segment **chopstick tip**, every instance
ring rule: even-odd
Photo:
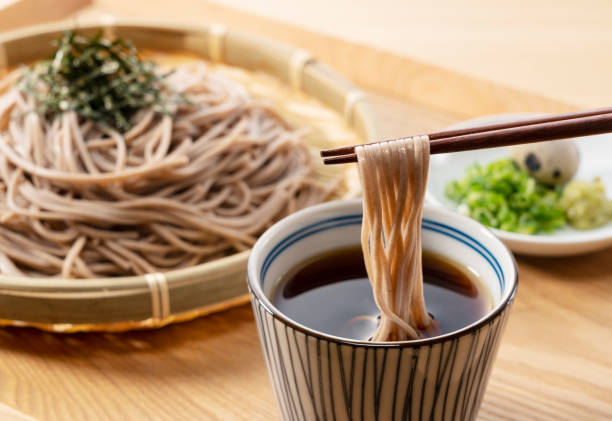
[[[347,163],[352,163],[357,162],[357,156],[354,154],[346,154],[348,155],[344,155],[332,156],[323,158],[323,163],[326,165],[342,164]]]

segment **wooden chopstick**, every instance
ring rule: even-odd
[[[463,129],[449,130],[432,133],[428,135],[430,141],[439,139],[489,131],[542,123],[557,121],[603,114],[607,114],[612,113],[612,107],[604,108],[575,112],[560,114],[556,114],[510,122],[471,127]],[[353,153],[355,146],[340,147],[327,149],[320,152],[321,157],[344,155]],[[368,144],[379,143],[377,142],[372,142]]]
[[[607,108],[574,113],[556,115],[517,122],[498,124],[466,129],[439,132],[430,134],[430,154],[465,151],[479,149],[499,147],[584,136],[612,132],[612,108]],[[350,146],[320,151],[325,164],[337,164],[353,162],[357,160],[354,150],[355,146]]]

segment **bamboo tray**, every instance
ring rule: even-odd
[[[0,276],[0,325],[29,326],[56,332],[97,331],[117,331],[141,328],[161,327],[169,323],[186,320],[246,302],[246,261],[250,252],[246,251],[190,268],[141,276],[84,280],[19,278]],[[294,108],[305,109],[329,117],[330,112],[340,122],[340,130],[332,129],[327,140],[306,140],[313,149],[373,137],[377,134],[366,96],[351,84],[314,59],[308,52],[226,28],[222,25],[198,26],[172,25],[136,20],[116,20],[111,23],[100,22],[79,23],[78,30],[83,33],[92,34],[100,30],[132,40],[138,48],[195,54],[230,73],[238,67],[240,78],[261,78],[262,73],[268,75],[267,88],[274,90],[274,84],[281,85]],[[33,27],[0,36],[0,70],[49,56],[52,42],[66,29],[71,29],[66,23]],[[317,135],[331,123],[327,121],[318,127]],[[344,196],[351,193],[345,189]],[[299,121],[299,114],[293,119]]]

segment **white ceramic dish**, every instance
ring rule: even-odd
[[[582,231],[567,227],[550,234],[527,235],[493,229],[494,233],[515,253],[539,256],[562,256],[582,254],[602,249],[612,245],[612,222],[597,229]],[[457,205],[444,196],[444,187],[451,180],[464,176],[466,167],[476,162],[484,164],[510,155],[507,148],[489,149],[449,154],[433,155],[431,157],[427,197],[429,203],[456,210]],[[584,138],[578,138],[574,141],[578,147],[580,155],[580,164],[575,179],[590,180],[599,175],[608,193],[612,192],[612,165],[610,159],[612,155],[612,133]],[[452,126],[448,129],[458,129],[472,126],[506,122],[535,116],[532,114],[504,114],[484,117],[467,121]]]

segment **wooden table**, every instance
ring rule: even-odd
[[[0,402],[40,420],[97,420],[136,419],[159,420],[176,419],[263,420],[276,419],[277,413],[249,306],[242,307],[158,330],[115,334],[90,334],[56,335],[29,329],[10,328],[0,330]],[[480,412],[479,420],[611,420],[612,414],[612,248],[587,256],[557,259],[518,257],[520,276],[519,291]],[[414,61],[409,57],[318,34],[195,0],[149,1],[98,0],[82,14],[95,17],[105,13],[194,21],[219,21],[284,39],[309,49],[361,84],[382,93],[394,93],[400,100],[377,94],[373,98],[385,134],[391,136],[439,129],[466,116],[512,110],[563,110],[585,102],[594,106],[603,96],[571,102],[572,87],[558,97],[543,89],[536,95],[520,91],[520,77],[507,87],[479,80],[474,74],[465,76],[435,66]],[[382,79],[381,75],[409,69],[411,79]],[[446,82],[459,89],[454,95],[441,92],[432,82]],[[416,99],[428,87],[431,102]],[[325,3],[336,15],[342,6]],[[377,65],[365,72],[361,67],[368,61]],[[7,412],[0,406],[0,419],[11,419]],[[591,69],[583,68],[580,75],[588,77]],[[314,15],[303,21],[316,23]],[[244,3],[237,0],[232,3],[245,8]],[[487,95],[468,95],[487,91]]]

